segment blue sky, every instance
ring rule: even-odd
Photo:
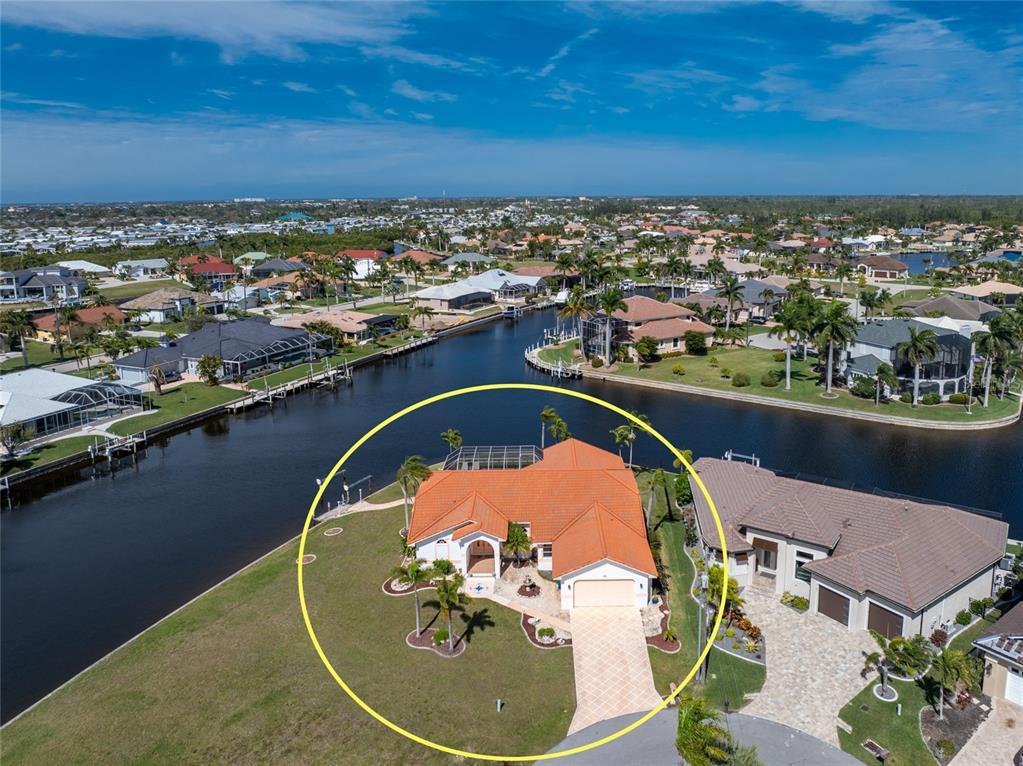
[[[307,197],[604,194],[1023,193],[1023,5],[1016,3],[849,2],[721,3],[386,3],[174,2],[5,2],[2,7],[2,197],[5,202],[223,198],[238,196]]]

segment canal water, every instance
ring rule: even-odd
[[[299,532],[316,483],[359,436],[391,413],[432,394],[481,382],[554,382],[524,366],[522,350],[555,321],[552,311],[533,313],[514,323],[505,320],[435,344],[414,354],[357,370],[353,387],[296,394],[274,408],[218,419],[150,448],[138,464],[105,477],[74,482],[1,514],[0,635],[2,642],[2,716],[6,720],[109,651],[216,582]],[[1023,428],[959,434],[898,428],[593,381],[562,382],[644,414],[674,443],[699,455],[720,457],[727,449],[760,456],[766,466],[1002,512],[1016,537],[1023,534]],[[476,393],[442,402],[402,419],[371,439],[352,459],[346,471],[350,482],[371,474],[377,487],[391,481],[396,464],[411,453],[439,461],[447,450],[439,434],[450,426],[462,430],[467,445],[534,444],[539,441],[539,412],[544,405],[554,405],[576,436],[614,450],[609,430],[621,422],[612,413],[580,400],[532,392]],[[649,437],[640,437],[635,446],[636,463],[671,467],[671,455]]]
[[[926,273],[928,268],[945,268],[954,264],[947,252],[918,252],[914,253],[904,253],[894,256],[907,265],[910,275],[914,276]]]

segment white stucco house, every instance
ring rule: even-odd
[[[558,587],[562,610],[585,606],[647,606],[656,570],[647,540],[645,518],[635,478],[619,456],[572,438],[541,451],[532,446],[512,468],[479,457],[481,448],[463,448],[449,457],[443,470],[434,471],[416,493],[407,541],[427,563],[448,559],[466,578],[466,586],[471,589],[474,580],[500,577],[502,570],[501,548],[512,522],[523,525],[529,534],[540,573],[547,573]]]

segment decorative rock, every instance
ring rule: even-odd
[[[336,527],[325,530],[324,535],[328,537],[336,536],[342,533],[343,529],[339,527]]]
[[[301,560],[296,559],[296,563],[300,563],[303,565],[307,565],[311,563],[316,560],[316,554],[305,554]]]

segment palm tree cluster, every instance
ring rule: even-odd
[[[1017,380],[1023,377],[1023,307],[1017,306],[993,317],[988,323],[988,329],[973,334],[972,339],[976,352],[983,360],[980,377],[983,388],[983,406],[988,407],[993,379],[998,379],[998,395],[1001,400]]]
[[[550,433],[555,442],[567,440],[571,435],[568,429],[567,423],[561,418],[553,407],[548,406],[543,408],[540,415],[541,425],[541,449],[545,448],[545,429]]]
[[[422,634],[420,588],[423,583],[434,583],[437,604],[440,617],[447,622],[448,643],[449,651],[454,651],[454,639],[451,616],[454,610],[471,602],[470,598],[461,591],[465,581],[463,575],[455,570],[450,561],[438,560],[430,567],[424,559],[415,559],[394,568],[391,573],[392,578],[402,584],[412,588],[415,602],[416,637]]]

